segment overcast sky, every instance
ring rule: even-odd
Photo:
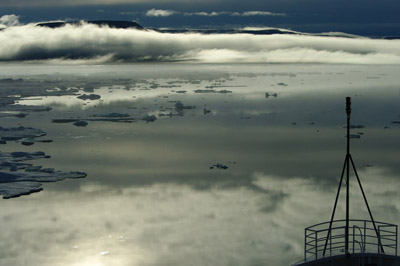
[[[19,16],[19,21],[23,23],[53,20],[79,19],[92,20],[106,19],[135,21],[146,27],[173,27],[177,28],[188,27],[196,28],[201,27],[242,27],[249,26],[266,27],[279,27],[308,32],[316,32],[337,31],[370,36],[381,35],[399,35],[400,19],[398,15],[400,11],[400,2],[396,0],[354,0],[350,1],[338,0],[249,0],[245,1],[233,0],[130,0],[66,0],[62,1],[44,0],[0,0],[0,16],[12,14]]]

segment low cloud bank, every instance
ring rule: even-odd
[[[10,26],[0,31],[0,61],[71,61],[78,60],[90,63],[91,59],[95,63],[118,62],[173,61],[191,61],[221,63],[226,62],[306,63],[337,63],[360,64],[400,64],[400,41],[358,38],[327,37],[299,35],[263,35],[241,34],[228,34],[170,33],[162,33],[154,31],[145,31],[133,29],[116,29],[87,24],[71,25],[54,29],[29,24],[22,26]]]

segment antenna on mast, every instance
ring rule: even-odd
[[[323,252],[323,256],[325,256],[329,238],[331,234],[334,217],[342,183],[345,170],[346,172],[346,215],[345,238],[345,252],[346,256],[350,257],[349,246],[349,229],[350,211],[350,207],[349,200],[350,202],[349,192],[350,162],[354,172],[364,199],[367,208],[378,240],[378,245],[383,255],[385,253],[383,248],[379,234],[374,220],[366,197],[357,172],[354,162],[350,153],[350,126],[351,104],[351,98],[346,96],[346,108],[345,108],[347,116],[347,150],[344,165],[342,171],[338,189],[333,210],[331,218]]]

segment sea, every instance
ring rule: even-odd
[[[375,220],[396,224],[400,219],[400,82],[400,68],[395,64],[272,63],[228,63],[154,62],[106,64],[4,63],[0,65],[0,120],[3,131],[20,128],[23,139],[9,139],[0,145],[1,155],[21,152],[27,155],[37,152],[47,155],[18,161],[48,171],[48,180],[36,182],[36,193],[24,192],[9,199],[0,199],[0,265],[83,266],[205,266],[287,266],[304,259],[304,227],[330,220],[346,153],[346,97],[351,97],[351,153]],[[370,219],[354,174],[350,174],[350,214],[352,218]],[[343,219],[345,211],[343,182],[335,218]],[[2,166],[2,172],[19,173],[31,177],[25,166],[18,166],[17,170]],[[59,172],[85,172],[85,177],[61,179]],[[30,136],[30,131],[43,133]],[[17,187],[25,183],[14,182]]]

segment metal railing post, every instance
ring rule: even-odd
[[[332,256],[332,233],[331,231],[329,242],[330,240],[330,256]]]
[[[353,253],[354,255],[354,246],[355,242],[354,244],[355,240],[355,224],[353,227],[353,240],[351,241],[353,241],[352,245]]]
[[[365,253],[366,249],[366,242],[367,244],[366,239],[366,222],[364,219],[364,235],[363,239],[364,237],[363,243],[364,241],[363,249],[363,253]]]
[[[307,229],[305,229],[304,244],[304,260],[306,263],[307,259]]]
[[[396,224],[395,229],[395,234],[396,232],[395,237],[395,254],[397,257],[397,241],[398,231],[398,227]]]
[[[317,231],[315,231],[315,259],[318,259],[318,256],[317,251],[318,253],[317,246]]]
[[[378,245],[377,244],[378,250],[378,254],[380,255],[381,254],[380,249],[380,243],[381,245],[380,236],[380,226],[378,226],[378,228],[377,233],[378,231],[377,235]]]

